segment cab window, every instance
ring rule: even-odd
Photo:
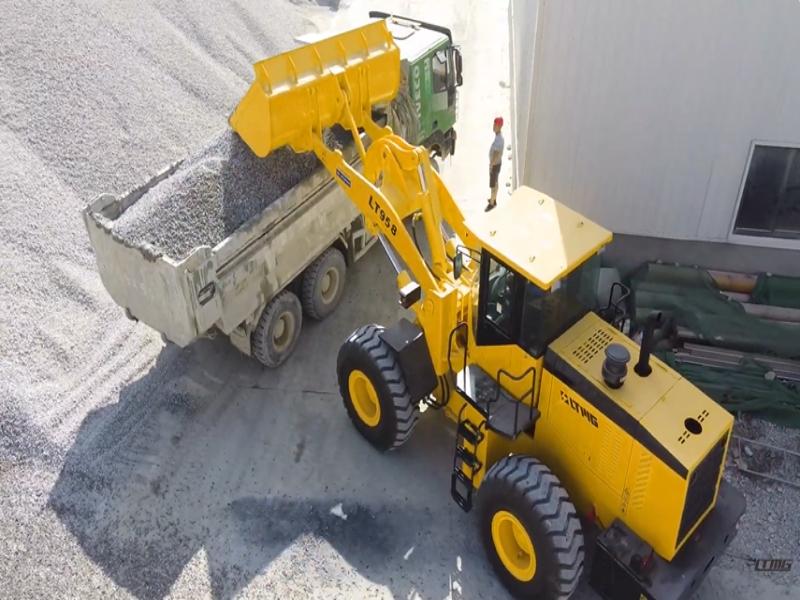
[[[541,356],[551,342],[594,307],[598,275],[601,264],[599,256],[595,256],[555,284],[551,290],[545,292],[531,282],[526,281],[522,312],[519,343],[527,352],[536,357]]]
[[[524,281],[515,271],[485,251],[482,254],[480,265],[481,270],[477,330],[478,343],[482,345],[499,345],[516,343],[519,327],[519,311]]]
[[[548,290],[543,290],[485,251],[481,259],[480,297],[478,314],[477,341],[479,345],[493,345],[516,344],[535,357],[541,356],[553,341],[594,307],[597,280],[601,264],[599,256],[592,257],[579,267],[557,282]]]
[[[509,338],[513,336],[513,325],[512,316],[514,289],[514,284],[517,276],[509,269],[492,258],[489,262],[488,289],[486,299],[486,319],[497,329]]]
[[[432,71],[433,79],[432,84],[434,93],[446,91],[448,87],[448,53],[444,50],[439,50],[432,56]]]

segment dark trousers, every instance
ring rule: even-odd
[[[497,165],[490,166],[490,175],[489,180],[490,188],[494,188],[498,186],[498,181],[501,164],[495,164]]]

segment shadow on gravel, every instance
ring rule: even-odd
[[[336,443],[325,439],[325,415],[304,431],[292,430],[292,423],[302,422],[308,415],[297,416],[297,400],[247,388],[263,371],[231,349],[225,340],[199,343],[185,350],[166,347],[148,373],[121,391],[119,402],[94,411],[84,421],[52,492],[48,503],[85,552],[115,583],[142,599],[164,599],[196,555],[204,549],[214,598],[231,598],[248,585],[278,555],[299,539],[325,540],[366,579],[389,588],[395,597],[408,597],[410,589],[391,580],[397,560],[411,570],[425,570],[423,556],[402,560],[407,549],[430,538],[431,512],[394,504],[374,506],[343,499],[309,491],[301,482],[307,477],[327,488],[322,469],[316,469],[303,440],[323,439],[316,448]],[[308,570],[304,564],[291,568],[301,582]],[[329,512],[340,501],[347,520]],[[188,590],[198,590],[196,579]],[[202,365],[215,365],[211,373]]]

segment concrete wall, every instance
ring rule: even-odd
[[[674,239],[745,243],[800,249],[800,241],[730,238],[730,233],[744,173],[753,140],[800,145],[800,78],[797,71],[800,54],[800,3],[796,0],[745,1],[719,0],[654,2],[559,0],[511,0],[513,99],[516,106],[516,181],[542,189],[618,233]]]

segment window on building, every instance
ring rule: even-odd
[[[736,234],[800,239],[800,148],[756,145],[753,151],[734,228]]]
[[[448,69],[447,52],[444,50],[438,50],[432,58],[433,88],[433,92],[442,92],[448,89]]]

